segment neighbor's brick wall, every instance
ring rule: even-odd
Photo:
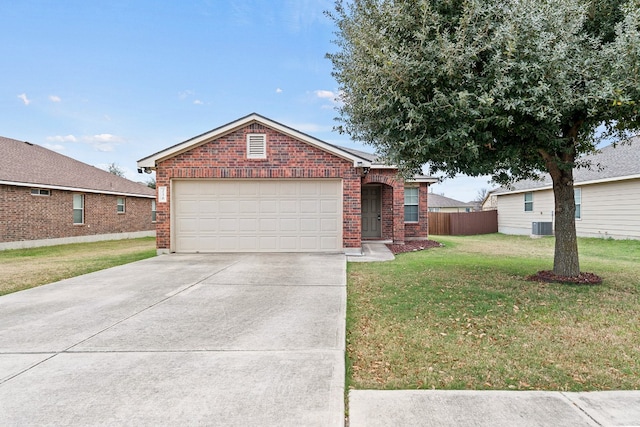
[[[361,246],[361,226],[360,207],[361,203],[360,184],[360,177],[350,161],[339,158],[324,151],[259,124],[252,124],[157,164],[156,187],[165,186],[167,189],[167,203],[157,203],[157,219],[156,236],[158,249],[170,249],[171,180],[190,178],[226,179],[257,178],[286,179],[317,178],[343,178],[343,244],[345,248],[357,248]],[[267,137],[267,159],[246,159],[246,133],[265,133]]]
[[[51,196],[32,196],[30,187],[0,185],[0,242],[9,242],[105,234],[154,230],[155,225],[151,222],[151,198],[126,197],[124,214],[117,214],[116,200],[119,196],[85,193],[85,225],[73,225],[73,192],[51,189]]]

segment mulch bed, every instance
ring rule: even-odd
[[[431,248],[438,247],[442,247],[443,245],[437,241],[427,240],[418,240],[414,241],[406,241],[404,245],[394,244],[385,244],[391,251],[394,255],[397,254],[418,251]]]
[[[541,271],[533,275],[527,277],[527,281],[554,283],[582,284],[585,285],[597,285],[602,283],[602,278],[596,274],[584,272],[576,276],[570,277],[557,275],[549,270]]]

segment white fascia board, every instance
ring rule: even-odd
[[[412,183],[435,183],[439,182],[439,178],[425,177],[414,178],[416,177],[409,179],[405,182]]]
[[[134,193],[118,192],[103,190],[90,189],[78,187],[71,187],[33,183],[29,183],[6,181],[0,181],[0,185],[9,185],[22,187],[37,188],[58,190],[65,191],[99,194],[102,194],[146,198],[155,199],[156,195],[150,195]]]
[[[187,151],[211,140],[218,138],[239,128],[241,128],[253,122],[257,122],[280,132],[286,134],[320,149],[328,152],[346,160],[352,161],[354,167],[371,167],[371,162],[367,160],[337,148],[320,140],[273,121],[254,113],[250,115],[213,130],[142,159],[137,162],[138,168],[146,168],[155,169],[157,162],[167,159]]]

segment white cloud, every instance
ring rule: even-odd
[[[44,147],[54,151],[61,151],[65,150],[65,146],[64,146],[60,144],[44,144]]]
[[[327,90],[315,90],[313,93],[315,97],[319,98],[319,99],[328,101],[332,104],[326,104],[321,107],[324,109],[329,109],[333,108],[342,104],[341,96],[341,92],[335,92]]]
[[[83,136],[82,141],[87,143],[92,146],[96,150],[102,152],[109,152],[114,151],[116,145],[125,142],[123,138],[115,135],[105,133],[103,134],[98,134],[91,136]]]
[[[280,88],[277,88],[276,90],[276,94],[277,92],[278,94],[283,92],[284,91]]]
[[[31,100],[29,100],[26,94],[27,93],[23,93],[17,96],[17,97],[23,101],[24,105],[29,105],[31,102]]]
[[[336,100],[336,95],[334,92],[326,90],[317,90],[313,93],[319,98],[324,99],[328,99],[332,101]]]
[[[111,142],[118,143],[123,142],[123,138],[110,134],[105,133],[103,134],[98,134],[91,136],[86,136],[82,139],[88,142],[95,142],[100,143]]]
[[[50,95],[49,98],[50,101],[53,102],[61,102],[61,98],[58,96],[54,95]]]
[[[46,137],[46,140],[50,142],[77,142],[77,138],[73,135],[69,134],[70,135],[63,136],[57,135],[59,136],[50,136]]]
[[[198,105],[203,105],[204,103],[204,102],[198,99],[197,99],[193,101],[193,104]]]
[[[179,99],[183,100],[189,97],[194,95],[196,93],[192,90],[186,90],[178,92],[178,95]]]

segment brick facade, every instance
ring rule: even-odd
[[[267,127],[256,123],[230,133],[161,162],[157,166],[156,181],[157,187],[167,187],[167,202],[157,204],[158,211],[156,236],[158,249],[169,249],[171,244],[170,240],[171,208],[171,180],[190,178],[226,179],[252,178],[281,179],[318,179],[339,178],[343,180],[343,244],[345,248],[359,248],[361,244],[361,225],[360,208],[361,204],[360,177],[350,161],[343,159]],[[267,159],[246,159],[246,137],[247,133],[264,133],[267,137]]]
[[[125,213],[117,214],[116,198],[123,196],[89,193],[76,193],[69,191],[51,189],[49,196],[31,195],[31,187],[0,185],[0,211],[3,215],[0,219],[0,242],[12,242],[72,237],[154,230],[155,225],[152,221],[152,199],[129,196],[125,197]],[[85,194],[85,212],[84,225],[73,225],[73,194]]]
[[[174,179],[333,179],[340,178],[343,184],[343,248],[361,248],[361,185],[372,184],[381,184],[382,211],[381,217],[383,238],[392,240],[396,243],[404,243],[406,238],[426,238],[427,192],[428,183],[420,183],[420,224],[404,224],[404,181],[398,177],[395,169],[372,169],[365,175],[362,168],[354,167],[353,161],[344,159],[258,122],[253,122],[195,145],[185,150],[156,161],[156,185],[166,188],[167,196],[166,202],[158,201],[156,236],[158,249],[162,251],[171,250],[171,184]],[[247,159],[247,137],[249,133],[266,134],[266,159]]]

